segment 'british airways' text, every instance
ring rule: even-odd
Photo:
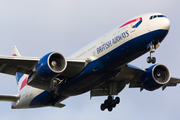
[[[129,37],[129,35],[128,30],[124,32],[120,35],[118,36],[117,36],[113,39],[108,41],[97,48],[97,54],[101,53],[102,52],[107,49],[113,45],[117,43],[121,40],[127,37]]]

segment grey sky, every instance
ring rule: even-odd
[[[27,56],[35,56],[40,57],[51,51],[56,51],[62,53],[67,57],[79,49],[116,27],[122,24],[126,21],[135,16],[151,12],[159,12],[164,14],[171,20],[171,25],[169,33],[154,55],[157,59],[157,63],[165,64],[171,71],[172,76],[179,77],[180,59],[179,55],[180,51],[179,43],[180,39],[179,8],[180,1],[176,0],[135,0],[137,1],[129,0],[92,0],[88,1],[80,0],[25,0],[27,1],[19,0],[0,0],[0,55],[11,55],[10,49],[16,44],[22,55]],[[99,107],[102,102],[107,98],[105,97],[97,97],[90,99],[89,92],[82,95],[69,98],[62,102],[67,106],[61,109],[51,107],[43,108],[14,110],[10,109],[10,102],[0,102],[0,120],[7,120],[11,119],[18,120],[24,119],[28,120],[35,119],[42,119],[46,120],[51,119],[72,120],[70,119],[83,120],[97,120],[101,119],[106,120],[112,119],[141,120],[158,120],[162,119],[167,120],[171,119],[174,120],[179,120],[180,116],[179,112],[180,110],[180,85],[176,87],[167,88],[163,93],[161,89],[151,92],[143,90],[141,93],[139,89],[129,89],[128,86],[118,95],[121,99],[121,103],[110,113],[106,110],[102,112]],[[15,78],[14,76],[0,74],[0,94],[18,94]],[[150,54],[145,54],[130,64],[145,68],[151,65],[146,63],[146,57]]]

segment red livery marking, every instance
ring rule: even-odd
[[[11,109],[13,109],[14,108],[13,103],[12,101],[11,103]]]
[[[11,55],[14,56],[18,56],[15,54]]]
[[[28,77],[29,76],[27,76],[22,83],[21,86],[20,90],[25,86],[26,86],[27,81]]]
[[[132,19],[134,20],[129,21],[118,28],[121,28],[131,23],[138,21],[138,20],[142,20],[141,16],[140,18]]]

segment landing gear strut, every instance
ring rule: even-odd
[[[117,96],[114,100],[113,97],[110,95],[109,95],[107,100],[104,101],[104,103],[102,103],[100,107],[103,112],[107,107],[108,111],[112,111],[112,109],[116,107],[116,104],[119,104],[120,100],[119,96],[118,98]]]
[[[51,90],[49,94],[47,96],[45,100],[45,105],[49,104],[53,106],[57,103],[55,102],[58,102],[59,98],[58,87],[61,83],[63,80],[61,80],[57,78],[56,78],[52,80],[51,81],[50,88]]]
[[[151,42],[150,45],[149,49],[150,47],[150,56],[148,57],[147,58],[147,63],[152,63],[153,65],[156,61],[156,58],[151,56],[152,55],[151,54],[155,52],[155,48],[156,49],[160,46],[160,42],[154,43],[156,42]]]

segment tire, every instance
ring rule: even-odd
[[[154,64],[156,61],[156,59],[157,58],[153,57],[151,62]]]
[[[100,108],[103,112],[105,109],[105,105],[103,104],[101,104]]]
[[[114,104],[113,102],[112,106],[114,109],[116,106],[116,102],[114,100]]]
[[[151,63],[151,57],[148,57],[147,59],[147,63]]]
[[[111,112],[113,108],[111,107],[113,106],[109,106],[108,109],[109,112]]]
[[[105,100],[104,103],[105,106],[108,106],[108,100]]]
[[[118,104],[120,103],[120,98],[118,97],[115,98],[115,103]]]

